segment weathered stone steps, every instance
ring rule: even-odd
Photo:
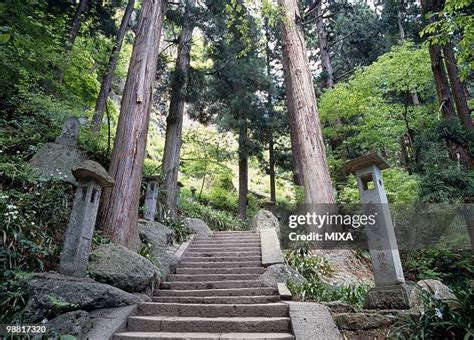
[[[253,262],[261,261],[261,256],[258,255],[233,257],[231,256],[225,256],[203,257],[190,257],[185,255],[183,259],[182,263],[191,262],[246,262],[255,261]]]
[[[261,266],[261,260],[243,261],[219,261],[221,262],[209,261],[203,262],[182,260],[178,268],[233,268],[250,267]]]
[[[193,275],[185,274],[175,274],[169,276],[168,279],[169,282],[177,281],[182,282],[203,282],[212,281],[247,280],[258,280],[259,274],[197,274]]]
[[[173,303],[184,303],[188,304],[192,303],[203,304],[249,304],[270,303],[279,302],[281,297],[274,295],[266,295],[260,296],[256,295],[254,296],[156,296],[152,297],[152,302]]]
[[[205,317],[209,318],[222,317],[288,317],[288,305],[283,303],[255,304],[193,304],[171,303],[161,303],[147,302],[149,303],[144,303],[139,306],[139,314],[145,316],[169,316],[192,317]]]
[[[215,281],[193,282],[179,282],[181,281],[164,282],[160,285],[162,289],[183,290],[188,290],[211,289],[226,289],[245,288],[264,287],[263,281],[255,280],[230,280],[226,281]]]
[[[133,316],[128,319],[127,329],[131,332],[137,331],[154,332],[173,332],[179,330],[179,332],[242,332],[259,333],[290,332],[290,319],[287,317],[218,317],[214,318],[200,317],[185,317],[163,316]]]
[[[167,339],[294,339],[291,330],[288,305],[281,302],[276,287],[266,287],[258,276],[263,273],[261,245],[259,236],[251,232],[220,232],[207,239],[194,239],[182,257],[175,274],[169,275],[166,282],[163,282],[152,298],[152,302],[144,303],[139,306],[136,316],[129,317],[126,331],[115,335],[114,340]]]
[[[261,251],[259,250],[257,251],[244,251],[236,252],[226,251],[220,252],[198,251],[190,251],[186,252],[185,257],[183,257],[187,259],[197,257],[209,257],[213,258],[218,257],[216,258],[229,257],[260,257],[261,255]]]
[[[115,335],[114,340],[138,340],[142,339],[155,340],[177,340],[182,339],[205,340],[211,339],[230,340],[250,340],[254,339],[265,340],[271,340],[275,339],[284,340],[293,340],[294,336],[287,333],[184,333],[162,332],[127,332]]]
[[[181,290],[161,289],[155,292],[157,296],[252,296],[273,295],[277,294],[277,289],[270,287],[260,287],[256,288],[247,288],[217,289],[209,289],[187,290]]]
[[[177,276],[183,274],[189,275],[210,274],[260,274],[264,272],[264,267],[247,267],[225,268],[185,268],[179,267],[176,271]]]

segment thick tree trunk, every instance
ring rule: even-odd
[[[132,13],[134,8],[135,0],[129,0],[124,14],[121,23],[111,55],[109,60],[107,69],[102,80],[100,91],[96,102],[94,114],[92,118],[91,129],[94,135],[98,136],[99,135],[104,112],[106,108],[106,102],[111,89],[112,80],[115,69],[120,53],[122,45]]]
[[[446,44],[443,48],[444,59],[447,71],[451,86],[453,96],[458,116],[461,122],[466,129],[473,129],[473,124],[466,96],[465,86],[461,80],[459,76],[459,71],[457,66],[456,59],[454,53],[452,44]]]
[[[333,70],[330,57],[327,36],[326,28],[323,20],[323,16],[322,1],[319,1],[317,11],[315,11],[316,19],[316,26],[318,35],[320,54],[321,58],[322,72],[322,88],[333,88],[334,84]]]
[[[310,203],[335,203],[332,184],[330,176],[319,118],[319,114],[316,104],[316,97],[307,57],[303,32],[299,22],[299,14],[296,0],[279,0],[278,2],[282,7],[284,16],[282,20],[283,62],[287,99],[289,110],[294,114],[289,118],[294,120],[297,141],[299,146],[299,150],[293,150],[300,162],[303,175],[305,202]]]
[[[100,212],[100,224],[115,243],[131,247],[137,239],[137,226],[140,190],[150,114],[153,86],[155,78],[158,54],[165,7],[165,2],[161,0],[143,0],[141,10],[136,37],[128,71],[114,145],[109,172],[116,182],[113,188],[104,190]]]
[[[245,121],[240,128],[239,135],[239,217],[246,220],[247,214],[247,206],[248,184],[248,163],[247,140],[247,126]]]
[[[182,128],[185,104],[185,94],[189,76],[190,60],[191,43],[194,26],[190,12],[194,6],[196,0],[187,0],[186,5],[183,27],[179,37],[179,43],[177,55],[176,66],[172,87],[169,112],[167,119],[167,124],[163,159],[162,166],[164,177],[164,186],[166,190],[166,198],[168,207],[172,217],[177,217],[177,211],[176,201],[177,193],[177,184],[179,168],[180,153],[182,141]]]
[[[69,31],[66,47],[67,50],[71,49],[79,32],[81,24],[82,19],[82,15],[86,12],[88,5],[88,0],[80,0],[74,17]]]

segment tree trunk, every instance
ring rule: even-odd
[[[80,0],[80,1],[78,6],[69,31],[67,43],[66,48],[67,50],[71,49],[79,32],[81,24],[82,19],[82,15],[86,12],[88,4],[88,0]]]
[[[274,141],[273,130],[273,110],[272,95],[269,87],[267,94],[267,107],[269,118],[269,138],[268,142],[269,146],[269,165],[270,187],[270,199],[272,202],[276,202],[276,191],[275,168]],[[270,55],[271,51],[270,52],[269,42],[270,38],[269,33],[268,21],[269,20],[265,19],[265,29],[266,43],[265,47],[266,53],[266,69],[268,78],[270,79],[271,75]]]
[[[242,219],[246,219],[247,215],[247,206],[248,184],[248,163],[247,140],[247,126],[246,122],[242,122],[239,133],[239,217]]]
[[[325,25],[323,19],[322,0],[318,2],[318,8],[315,12],[316,18],[316,26],[318,34],[319,46],[321,59],[322,71],[322,88],[333,88],[334,84],[333,70],[330,57],[326,30]]]
[[[115,181],[114,187],[104,191],[100,213],[100,224],[115,243],[131,247],[137,239],[137,226],[140,190],[150,114],[153,87],[156,71],[158,54],[165,7],[165,2],[161,0],[143,0],[135,41],[122,100],[121,108],[109,172]]]
[[[99,135],[104,112],[106,108],[106,102],[111,89],[112,80],[115,69],[120,53],[122,45],[132,13],[134,8],[135,0],[129,0],[124,14],[121,23],[111,55],[109,59],[107,70],[102,80],[100,91],[96,102],[94,114],[92,118],[91,128],[92,132],[95,136]]]
[[[465,87],[459,76],[459,71],[457,66],[456,59],[454,53],[452,44],[446,44],[443,48],[444,59],[447,71],[451,86],[453,96],[458,116],[463,126],[467,129],[473,129],[473,123],[470,115],[470,111],[467,102]]]
[[[291,151],[298,157],[303,174],[303,182],[305,203],[331,203],[335,202],[322,133],[316,101],[316,97],[307,57],[303,32],[299,21],[299,14],[296,0],[278,0],[278,4],[282,6],[284,17],[282,21],[283,63],[287,99],[289,110],[294,112],[290,118],[294,120],[294,125],[299,148]]]
[[[177,184],[179,168],[180,153],[182,141],[182,128],[185,104],[186,90],[189,76],[190,60],[191,43],[194,26],[190,12],[194,6],[196,0],[186,0],[186,6],[183,27],[179,37],[179,41],[175,71],[172,86],[169,113],[167,118],[167,122],[164,152],[162,166],[164,177],[164,186],[166,190],[166,198],[168,207],[172,217],[177,217],[177,212],[176,200],[177,194]]]
[[[449,87],[449,83],[447,78],[445,69],[441,54],[441,48],[437,45],[429,45],[429,51],[431,62],[431,66],[435,82],[436,90],[441,112],[444,118],[449,118],[454,116],[454,109],[452,101]]]

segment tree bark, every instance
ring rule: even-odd
[[[166,190],[166,201],[172,217],[177,217],[177,211],[176,200],[177,194],[177,184],[179,169],[180,152],[182,141],[182,128],[185,104],[186,90],[189,76],[190,60],[191,43],[194,26],[190,12],[195,4],[195,0],[187,0],[183,25],[179,38],[176,65],[172,86],[169,113],[167,119],[166,133],[162,166],[164,178],[164,186]]]
[[[248,163],[247,140],[247,126],[246,121],[243,121],[239,130],[239,217],[242,219],[246,219],[247,215],[247,206],[248,184]]]
[[[67,43],[66,48],[67,50],[71,49],[79,32],[81,24],[82,19],[82,15],[87,11],[88,4],[88,0],[80,0],[74,17],[69,31]]]
[[[435,82],[436,90],[441,112],[444,118],[449,118],[454,116],[454,109],[450,91],[449,87],[449,83],[447,78],[445,69],[441,53],[441,48],[437,45],[429,45],[429,51],[431,62],[431,66]]]
[[[269,132],[268,136],[269,152],[269,165],[270,187],[270,199],[272,202],[276,202],[276,191],[275,168],[274,141],[273,130],[273,110],[272,95],[269,87],[267,94],[267,107],[269,118]],[[270,39],[269,30],[267,19],[265,19],[265,29],[266,43],[265,47],[266,53],[266,69],[268,78],[272,77],[271,76],[270,53],[271,53],[269,43]]]
[[[104,190],[100,212],[100,224],[115,243],[131,247],[137,239],[137,226],[140,190],[150,114],[151,107],[152,93],[156,72],[158,54],[165,7],[165,2],[161,0],[143,0],[135,41],[122,100],[121,108],[109,172],[115,181],[114,187]]]
[[[99,135],[104,112],[106,108],[106,102],[111,89],[112,80],[115,69],[120,53],[122,45],[135,4],[135,0],[129,0],[118,31],[113,49],[109,59],[107,70],[103,77],[99,94],[96,102],[94,115],[92,116],[91,128],[93,135],[97,136]]]
[[[326,28],[323,20],[322,0],[318,0],[317,11],[315,11],[316,19],[316,26],[318,35],[320,54],[321,58],[322,72],[322,88],[333,88],[334,84],[333,70],[329,52],[329,48],[328,44]]]
[[[466,93],[464,84],[461,80],[459,76],[459,71],[457,66],[456,59],[454,53],[452,44],[446,44],[443,48],[444,59],[447,71],[448,76],[450,81],[452,92],[458,116],[463,126],[467,129],[473,129],[473,124],[471,116],[469,107],[467,103]]]
[[[298,157],[303,174],[303,182],[305,203],[331,203],[335,202],[322,133],[316,101],[316,97],[306,52],[306,48],[302,28],[299,22],[300,18],[296,0],[277,0],[282,9],[284,14],[281,26],[282,30],[283,50],[283,65],[288,106],[294,113],[289,118],[294,120],[296,138],[299,148],[293,151]]]

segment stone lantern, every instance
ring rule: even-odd
[[[144,204],[145,206],[144,219],[151,221],[154,221],[156,214],[157,206],[157,202],[159,194],[161,181],[161,177],[156,175],[157,176],[145,176],[144,179],[146,183],[146,187],[145,200]]]
[[[379,308],[383,309],[398,308],[402,309],[409,308],[408,292],[406,286],[393,225],[382,176],[382,170],[390,168],[386,161],[375,152],[348,162],[345,166],[346,173],[354,173],[357,181],[361,201],[365,213],[375,215],[375,224],[366,226],[365,228],[374,275],[375,287],[369,291],[366,303],[366,308]]]
[[[194,200],[195,196],[197,189],[193,186],[191,186],[190,188],[191,194],[191,196]]]
[[[86,273],[93,235],[102,188],[114,186],[114,182],[103,167],[99,164],[93,161],[87,160],[71,170],[78,183],[71,214],[65,236],[64,247],[61,256],[59,273],[71,276],[85,277]]]

